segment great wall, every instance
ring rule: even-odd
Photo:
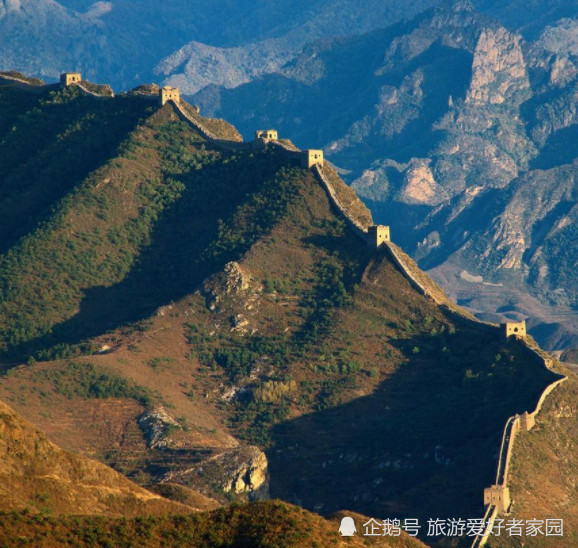
[[[156,94],[136,91],[134,95],[150,100],[156,100],[161,107],[168,103],[172,105],[180,119],[187,122],[204,138],[216,146],[229,150],[261,149],[271,146],[283,151],[287,158],[300,161],[302,166],[314,174],[326,192],[332,204],[353,232],[372,248],[386,251],[401,273],[416,290],[433,301],[456,320],[494,333],[510,344],[520,344],[530,358],[558,377],[543,391],[533,411],[509,417],[504,425],[497,466],[495,483],[484,489],[483,495],[485,510],[484,518],[485,528],[473,541],[472,548],[482,547],[488,541],[495,520],[500,513],[508,513],[512,504],[508,484],[508,475],[516,437],[519,432],[529,432],[533,427],[546,399],[553,390],[568,378],[552,369],[553,360],[541,350],[534,347],[526,337],[526,322],[507,322],[499,325],[479,320],[454,304],[430,278],[419,270],[415,262],[390,240],[389,226],[364,224],[354,216],[340,198],[329,176],[333,168],[323,158],[323,152],[315,149],[301,150],[293,145],[279,140],[276,130],[257,130],[254,142],[232,141],[220,138],[187,110],[180,98],[180,93],[177,88],[163,87]],[[74,85],[86,94],[99,99],[114,97],[114,93],[102,95],[86,88],[79,73],[62,73],[59,87]],[[38,89],[44,87],[44,83],[38,84],[8,73],[0,73],[0,83],[7,83],[21,87]]]
[[[525,322],[509,322],[499,325],[481,321],[451,303],[443,291],[424,275],[409,257],[404,259],[403,253],[389,238],[389,228],[378,225],[363,226],[350,212],[340,199],[336,190],[326,173],[327,166],[321,153],[319,160],[311,164],[309,160],[310,150],[301,151],[278,140],[276,131],[272,130],[256,131],[256,140],[283,150],[289,158],[294,159],[300,156],[302,164],[313,172],[325,190],[332,204],[354,233],[372,247],[386,249],[396,266],[416,290],[432,300],[460,322],[473,324],[477,327],[492,331],[506,341],[512,339],[526,350],[529,358],[534,360],[551,372],[560,377],[543,391],[534,411],[508,417],[504,428],[497,466],[495,484],[484,489],[484,504],[486,508],[484,516],[485,530],[473,540],[472,548],[483,546],[487,542],[495,520],[500,513],[508,512],[511,504],[508,482],[508,476],[516,435],[521,430],[528,432],[534,426],[536,417],[539,413],[547,397],[567,377],[556,374],[551,368],[553,361],[531,346],[526,337]],[[198,121],[192,118],[177,100],[172,102],[183,119],[187,120],[206,138],[212,139],[217,145],[222,141],[209,136],[212,134]],[[387,232],[387,237],[379,239],[380,229]]]

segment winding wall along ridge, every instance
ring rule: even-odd
[[[213,141],[220,141],[219,137],[208,129],[188,113],[183,106],[179,102],[171,101],[171,103],[175,108],[180,117],[184,120],[190,123],[205,139]]]
[[[111,95],[102,95],[90,90],[84,86],[81,82],[77,82],[73,85],[75,85],[82,91],[86,94],[90,96],[94,97],[98,99],[102,99],[113,98],[115,94]]]
[[[393,261],[414,288],[454,315],[467,322],[486,329],[497,329],[497,325],[481,321],[474,317],[470,317],[450,307],[429,290],[406,262],[394,243],[388,242],[384,243]],[[504,429],[496,475],[496,485],[507,487],[508,475],[515,437],[520,428],[520,417],[516,415],[507,419]],[[368,238],[368,228],[357,221],[349,212],[347,208],[340,200],[331,182],[320,165],[316,164],[311,168],[326,191],[331,201],[352,230],[366,242]],[[223,148],[233,149],[250,148],[250,144],[223,140],[188,113],[179,102],[171,101],[178,115],[187,122],[206,139]],[[486,523],[484,531],[473,540],[472,548],[483,546],[487,542],[494,522],[499,512],[497,506],[489,504],[483,517]],[[533,412],[528,414],[533,418],[539,413],[547,397],[560,384],[568,378],[562,377],[557,380],[546,388],[541,395]],[[521,342],[532,357],[550,371],[551,360],[530,346],[526,340],[522,338]],[[27,88],[39,88],[43,87],[9,75],[0,75],[0,81],[9,81]],[[292,148],[280,141],[275,141],[271,143],[284,150],[288,156],[295,158],[302,152],[296,147]],[[100,99],[105,97],[89,90],[81,84],[76,84],[83,92]]]
[[[413,287],[425,296],[430,298],[459,320],[483,329],[498,332],[499,325],[482,321],[448,305],[430,290],[425,285],[406,262],[395,244],[391,242],[385,242],[385,246],[394,262]],[[508,475],[516,436],[520,429],[521,418],[517,415],[508,418],[504,427],[500,452],[496,473],[496,485],[507,487]],[[367,242],[368,230],[349,214],[348,209],[341,202],[330,180],[326,177],[322,167],[318,163],[312,168],[325,189],[331,201],[353,231]],[[473,540],[472,548],[482,547],[487,541],[499,512],[497,505],[489,504],[484,515],[485,530]],[[525,339],[519,339],[532,359],[536,360],[550,372],[551,360],[538,351],[531,347]],[[539,413],[548,395],[561,383],[565,381],[567,377],[562,377],[551,384],[543,391],[533,412],[529,414],[532,419]],[[279,143],[275,143],[287,150],[291,150]]]
[[[507,488],[509,470],[514,446],[515,438],[521,428],[521,419],[519,414],[508,418],[505,425],[497,468],[496,477],[496,485]],[[484,519],[488,516],[485,528],[482,534],[478,535],[474,540],[471,548],[477,548],[485,545],[488,540],[495,521],[499,513],[499,507],[489,504]],[[527,414],[533,421],[541,410],[544,403],[549,394],[560,384],[567,380],[567,376],[563,376],[545,388],[541,395],[533,412]],[[525,348],[532,354],[534,358],[539,358],[544,367],[549,371],[553,372],[550,367],[551,361],[543,356],[528,345],[528,344],[523,338],[521,341]]]
[[[425,285],[406,262],[395,244],[391,242],[383,242],[396,265],[408,280],[412,286],[425,296],[430,298],[453,316],[466,323],[472,324],[487,331],[498,331],[499,325],[482,321],[461,311],[460,309],[449,306],[430,290]],[[507,487],[508,475],[516,436],[520,430],[521,422],[519,415],[507,418],[503,433],[496,473],[496,485]],[[368,234],[367,227],[363,227],[349,214],[348,210],[340,201],[331,182],[325,175],[321,166],[317,164],[312,168],[336,208],[356,234],[367,241]],[[486,544],[499,512],[497,505],[489,504],[484,515],[484,531],[473,540],[472,548],[477,548]],[[530,346],[526,339],[519,339],[531,358],[538,362],[550,372],[551,360]],[[567,377],[562,377],[551,384],[543,391],[533,412],[529,414],[532,419],[540,412],[547,397],[559,384],[565,381]]]
[[[46,85],[38,83],[33,83],[10,75],[4,74],[0,74],[0,84],[4,84],[19,88],[24,91],[35,93],[41,92],[46,86]]]
[[[461,321],[473,324],[486,330],[498,330],[499,325],[481,321],[454,308],[445,303],[431,291],[425,285],[412,270],[406,262],[395,244],[391,242],[384,242],[387,249],[395,264],[415,289],[435,302]],[[520,428],[520,418],[517,414],[508,418],[504,427],[496,474],[496,485],[506,487],[515,438]],[[333,185],[319,164],[315,164],[312,170],[326,191],[332,203],[356,235],[367,242],[368,236],[368,229],[351,216],[346,206],[341,202]],[[475,537],[472,544],[472,548],[477,548],[485,545],[488,540],[495,521],[499,513],[499,508],[493,504],[489,504],[483,517],[485,524],[483,532]],[[219,139],[190,116],[178,103],[174,103],[184,119],[188,121],[207,138],[219,144]],[[551,372],[551,360],[530,346],[526,339],[518,339],[527,351],[530,357],[538,362]],[[542,393],[533,412],[528,414],[532,419],[539,413],[547,397],[560,383],[564,382],[567,378],[563,376],[547,387]],[[290,147],[278,140],[271,143],[284,150],[288,156],[293,158],[300,153],[300,149]]]
[[[488,505],[485,513],[483,518],[484,522],[484,529],[480,535],[476,536],[472,544],[472,548],[478,548],[484,545],[487,541],[491,532],[493,525],[498,514],[498,510],[497,506],[493,505]]]

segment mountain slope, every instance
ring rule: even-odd
[[[528,355],[523,344],[501,342],[497,328],[482,325],[422,294],[393,259],[402,256],[395,246],[372,249],[345,218],[327,190],[327,180],[361,227],[372,224],[369,212],[326,162],[321,172],[300,167],[298,155],[287,141],[259,147],[242,141],[227,123],[198,116],[187,104],[159,106],[141,95],[145,87],[128,95],[105,99],[87,98],[73,91],[57,91],[50,100],[101,119],[100,105],[134,105],[143,116],[90,173],[70,181],[71,188],[1,256],[2,338],[6,357],[25,359],[29,365],[9,369],[0,384],[0,395],[46,431],[65,448],[94,456],[147,486],[162,489],[168,483],[189,487],[222,502],[274,495],[326,514],[345,508],[375,516],[428,517],[441,513],[469,517],[482,514],[481,492],[495,473],[495,456],[504,422],[512,413],[530,409],[554,376]],[[13,122],[17,128],[28,119],[27,107]],[[440,294],[431,281],[425,281],[430,293]],[[423,282],[427,277],[408,266]],[[92,129],[82,132],[90,142]],[[207,138],[209,128],[219,139]],[[28,173],[26,161],[18,167]]]
[[[2,482],[0,493],[0,510],[5,511],[26,509],[33,512],[47,512],[55,515],[81,514],[115,516],[134,516],[140,514],[186,513],[192,511],[190,507],[172,502],[137,486],[118,473],[97,462],[89,460],[61,450],[49,441],[37,430],[17,415],[10,407],[0,402],[0,444],[1,462],[0,475]]]
[[[199,509],[169,501],[141,488],[102,464],[63,451],[47,440],[45,436],[17,415],[10,407],[0,402],[0,452],[2,456],[0,470],[2,485],[0,492],[0,541],[7,546],[25,540],[35,546],[92,546],[95,542],[102,544],[136,546],[178,546],[185,542],[190,546],[209,546],[245,543],[268,545],[282,541],[287,546],[300,546],[337,539],[338,520],[328,521],[319,516],[280,502],[259,503],[200,513]],[[403,547],[424,546],[421,542],[404,534],[387,545]],[[196,494],[194,499],[201,509],[214,508],[215,502]],[[356,515],[355,519],[360,533],[366,518]],[[362,539],[353,538],[350,545],[367,545]]]
[[[231,90],[209,86],[193,98],[210,113],[227,116],[246,134],[251,126],[274,127],[295,137],[296,143],[317,143],[341,169],[378,221],[393,226],[400,243],[441,283],[453,280],[444,287],[455,296],[459,285],[460,302],[489,319],[501,308],[512,318],[535,317],[532,332],[551,349],[576,343],[575,303],[576,293],[574,276],[558,272],[557,256],[566,253],[565,264],[575,264],[575,252],[565,244],[572,226],[562,229],[572,217],[574,175],[576,116],[576,69],[571,37],[572,20],[563,20],[545,30],[531,43],[480,13],[470,2],[447,2],[407,22],[356,37],[328,40],[307,45],[295,60],[285,65],[279,72]],[[487,295],[488,285],[461,280],[460,274],[505,288]],[[518,302],[511,310],[508,293],[516,293]],[[543,207],[535,208],[537,194]]]

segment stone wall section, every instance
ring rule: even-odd
[[[447,296],[414,265],[404,257],[403,253],[393,242],[385,241],[380,247],[385,247],[394,264],[418,292],[431,299],[450,314],[458,321],[487,330],[499,332],[499,325],[480,321],[451,303]],[[557,386],[566,380],[565,376],[558,375],[558,379],[547,387],[541,395],[532,413],[525,412],[523,419],[518,415],[508,418],[504,428],[496,474],[496,483],[485,490],[486,500],[495,500],[490,496],[498,490],[502,493],[508,491],[505,499],[509,506],[508,474],[516,436],[520,430],[528,430],[534,425],[536,416],[541,410],[546,399]],[[332,183],[324,172],[324,167],[320,164],[314,164],[310,168],[325,190],[331,202],[352,231],[367,243],[369,238],[368,227],[358,221],[341,201]],[[192,126],[203,137],[217,146],[231,150],[245,150],[254,148],[252,143],[228,141],[221,139],[190,114],[179,101],[170,101],[178,116]],[[508,511],[508,508],[501,508],[495,504],[488,504],[484,516],[486,527],[483,534],[477,536],[473,541],[472,548],[483,546],[488,540],[493,523],[500,511]],[[551,372],[552,360],[537,349],[532,347],[525,337],[515,337],[515,341],[523,345],[530,359],[536,361]],[[266,144],[283,150],[287,158],[294,160],[301,158],[302,151],[296,147],[279,140],[272,139]],[[35,85],[15,77],[3,74],[0,78],[0,82],[28,88],[42,89],[42,85]],[[93,92],[77,81],[76,86],[88,95],[101,99],[107,97]],[[143,98],[158,99],[155,95],[139,93]]]
[[[115,94],[111,95],[102,95],[90,90],[87,88],[81,83],[75,83],[74,85],[87,95],[94,97],[98,99],[104,99],[113,98]]]

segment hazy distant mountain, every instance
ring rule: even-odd
[[[173,0],[164,3],[130,0],[108,1],[73,0],[0,0],[0,70],[19,69],[36,76],[52,79],[62,70],[81,69],[90,79],[111,83],[113,87],[125,89],[145,80],[157,80],[178,85],[191,94],[212,83],[232,87],[250,81],[259,75],[275,72],[285,63],[293,58],[304,45],[324,37],[359,34],[410,18],[441,1],[435,0],[402,3],[391,0],[321,0],[281,3],[264,0],[225,0],[217,5],[209,0]],[[575,14],[575,3],[559,0],[543,3],[509,2],[505,5],[491,0],[478,0],[476,5],[484,12],[500,19],[507,26],[534,38],[545,26]]]
[[[578,327],[569,307],[576,306],[575,248],[571,247],[575,199],[574,160],[577,156],[577,84],[575,20],[564,19],[546,29],[531,43],[475,10],[470,2],[453,2],[417,16],[414,20],[353,38],[338,38],[307,45],[297,57],[278,72],[232,90],[210,85],[194,97],[207,112],[228,117],[247,135],[255,127],[274,127],[292,136],[300,146],[322,146],[337,165],[350,172],[349,179],[380,221],[393,225],[396,238],[413,251],[424,268],[437,267],[433,274],[465,302],[477,299],[473,310],[528,316],[553,326],[535,332],[552,346],[577,344]],[[488,287],[470,280],[479,278],[504,287],[501,295],[483,304],[479,297]],[[516,292],[516,305],[508,309],[513,288]],[[568,256],[560,263],[560,250],[567,250]],[[531,186],[536,193],[520,191]],[[541,207],[534,207],[539,195]]]
[[[421,0],[406,6],[392,0],[382,1],[341,0],[337,3],[327,0],[303,1],[284,3],[266,1],[228,0],[218,3],[208,0],[176,0],[162,3],[147,1],[123,0],[116,2],[88,2],[81,0],[0,0],[0,70],[16,69],[45,78],[54,78],[65,69],[81,69],[89,78],[125,89],[143,81],[153,79],[175,82],[191,93],[208,83],[236,85],[264,72],[272,71],[289,59],[307,42],[327,36],[361,33],[409,17],[434,4],[437,0]]]

